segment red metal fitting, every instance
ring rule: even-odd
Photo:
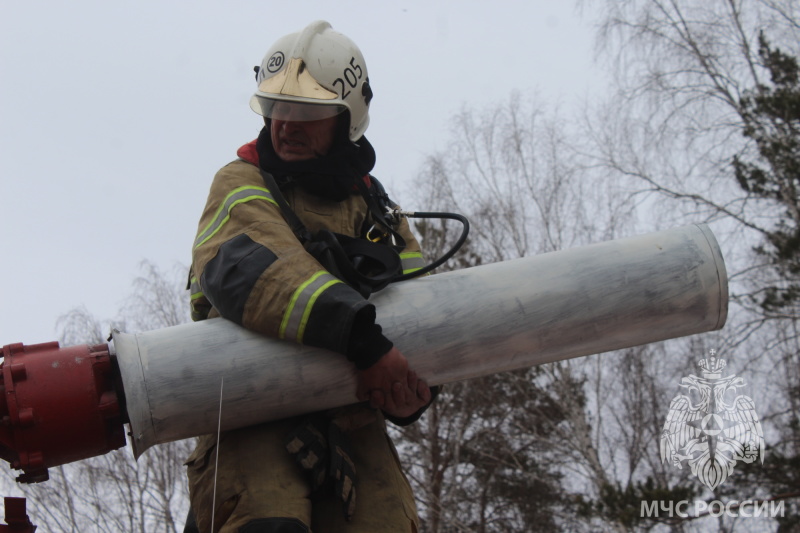
[[[118,378],[107,345],[60,347],[57,341],[28,346],[19,343],[4,346],[2,354],[0,397],[0,457],[25,472],[16,478],[20,482],[40,482],[48,479],[48,468],[103,454],[125,445],[124,424],[126,416]]]
[[[26,499],[17,497],[4,497],[5,517],[5,521],[7,525],[0,524],[0,533],[35,533],[37,527],[31,523],[26,511]]]

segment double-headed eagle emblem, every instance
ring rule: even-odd
[[[682,379],[680,386],[686,392],[677,395],[671,402],[660,440],[660,452],[662,463],[668,461],[679,468],[687,461],[693,474],[705,485],[712,490],[725,481],[739,460],[749,464],[760,458],[763,465],[765,444],[761,425],[752,398],[737,392],[745,385],[743,379],[734,375],[722,377],[722,371],[726,365],[725,360],[715,357],[715,351],[711,350],[708,358],[699,361],[702,377],[691,375]]]

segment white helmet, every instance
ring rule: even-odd
[[[363,135],[369,123],[368,108],[372,95],[365,61],[359,49],[349,38],[333,30],[327,21],[315,21],[301,31],[286,35],[273,44],[265,56],[256,76],[258,88],[250,101],[250,107],[257,113],[265,117],[289,120],[315,120],[331,117],[348,110],[350,119],[348,134],[351,141],[355,141]],[[279,102],[289,102],[293,105],[275,105]]]

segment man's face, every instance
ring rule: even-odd
[[[282,112],[276,113],[281,119],[273,117],[271,121],[271,138],[275,152],[283,160],[289,162],[306,160],[324,156],[330,149],[334,140],[338,117],[334,116],[316,120],[308,120],[309,115],[299,110],[295,111],[290,104],[283,104]]]

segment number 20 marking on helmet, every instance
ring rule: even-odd
[[[360,65],[355,64],[355,57],[352,57],[350,63],[351,69],[350,67],[346,67],[343,72],[343,77],[335,79],[333,83],[334,87],[338,84],[341,85],[341,95],[342,99],[346,99],[351,93],[351,89],[356,87],[357,83],[363,76],[363,71]],[[350,89],[346,88],[349,86]]]

